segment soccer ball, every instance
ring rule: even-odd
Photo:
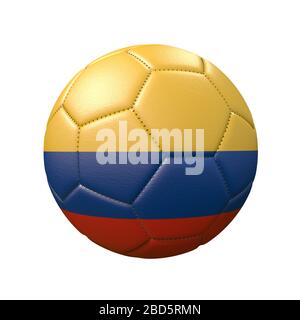
[[[50,115],[45,136],[44,159],[48,182],[55,199],[65,215],[76,228],[94,242],[107,249],[129,256],[148,258],[168,257],[189,251],[209,241],[222,231],[234,218],[244,203],[250,191],[255,175],[257,160],[257,146],[256,131],[251,114],[243,98],[227,77],[210,62],[194,54],[181,49],[162,45],[142,45],[122,49],[106,55],[89,64],[72,79],[60,95]],[[203,130],[202,152],[193,142],[188,148],[190,159],[202,160],[203,168],[199,174],[186,174],[186,162],[175,163],[177,149],[173,141],[168,147],[169,154],[162,149],[160,138],[155,140],[157,154],[163,154],[156,163],[142,161],[124,163],[116,160],[123,154],[138,154],[150,152],[149,146],[154,140],[154,131],[175,129],[184,132],[189,128],[193,138],[197,129]],[[147,142],[139,152],[135,152],[137,143],[132,137],[121,144],[120,123],[126,123],[127,131],[144,130]],[[99,151],[103,132],[115,133],[118,139],[112,138],[115,144],[113,149]],[[103,155],[113,151],[117,156],[113,162],[99,163],[98,151]]]

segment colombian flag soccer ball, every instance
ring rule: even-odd
[[[50,188],[63,213],[78,230],[99,245],[115,252],[134,257],[155,258],[177,255],[194,249],[212,239],[228,225],[240,210],[250,191],[255,175],[257,160],[257,144],[256,133],[251,113],[239,92],[225,75],[210,62],[194,54],[181,49],[160,45],[141,45],[118,50],[96,60],[76,74],[60,95],[50,115],[45,136],[44,153],[45,167]],[[204,137],[202,154],[197,158],[197,146],[192,143],[188,148],[191,159],[203,160],[203,170],[198,174],[186,174],[186,162],[175,163],[176,152],[186,151],[185,144],[180,151],[172,142],[168,147],[169,154],[163,152],[160,140],[154,139],[154,129],[181,130],[179,131],[203,129]],[[125,154],[148,154],[153,140],[157,144],[158,162],[145,161],[124,163],[118,160]],[[126,123],[127,132],[137,129],[144,130],[147,142],[139,152],[134,152],[137,142],[129,135],[126,141],[121,142],[125,135],[119,125]],[[105,153],[100,146],[99,132],[115,132],[115,150],[109,150]],[[99,163],[98,150],[105,154],[114,151],[113,161]]]

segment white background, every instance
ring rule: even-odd
[[[300,298],[300,278],[299,139],[300,94],[299,1],[173,1],[0,1],[0,134],[1,139],[0,164],[0,298],[75,298],[108,299],[165,298],[169,299]],[[172,258],[152,260],[128,258],[108,251],[97,246],[77,232],[61,213],[49,191],[43,166],[43,140],[47,118],[58,95],[70,78],[90,61],[112,50],[131,45],[146,43],[170,44],[193,51],[212,61],[228,75],[241,91],[251,110],[257,127],[259,142],[259,164],[256,180],[251,194],[243,209],[231,225],[212,242],[190,253]]]

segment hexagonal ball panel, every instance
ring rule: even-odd
[[[145,46],[138,46],[130,48],[129,52],[131,52],[143,60],[154,69],[183,69],[198,72],[203,72],[203,64],[201,58],[195,54],[179,48],[169,46],[153,45],[149,45]]]
[[[200,128],[205,130],[205,151],[215,151],[219,144],[225,130],[229,115],[229,110],[224,101],[204,75],[196,73],[171,71],[160,71],[152,73],[141,94],[136,104],[136,109],[148,128],[165,128],[169,129],[178,128],[182,130],[187,128],[192,129]]]
[[[129,108],[133,104],[137,94],[147,75],[148,71],[141,63],[125,52],[111,56],[107,59],[99,60],[99,62],[89,65],[75,81],[64,103],[65,108],[80,125],[96,119],[104,115],[116,112],[125,108]]]

